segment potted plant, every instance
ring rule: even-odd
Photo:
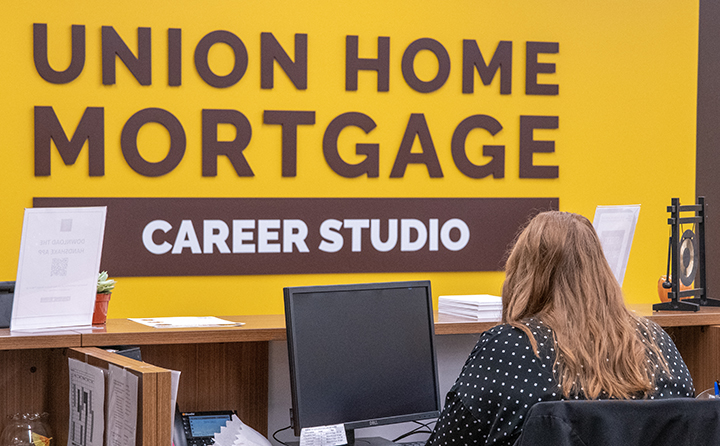
[[[102,325],[106,323],[109,302],[112,291],[115,286],[115,280],[109,279],[107,271],[103,271],[98,276],[96,300],[95,303],[95,307],[92,320],[92,325]]]

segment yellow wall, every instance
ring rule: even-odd
[[[491,1],[287,1],[220,0],[212,2],[133,0],[117,2],[39,0],[32,2],[4,1],[0,39],[0,165],[3,171],[0,199],[0,280],[15,279],[23,210],[37,197],[560,197],[560,209],[593,217],[596,204],[642,204],[624,287],[628,302],[655,302],[657,278],[665,272],[668,230],[665,208],[674,196],[689,204],[694,198],[698,3],[688,0],[579,2]],[[497,273],[447,273],[151,278],[120,278],[110,306],[110,317],[272,313],[282,312],[282,286],[293,285],[423,279],[432,280],[434,294],[499,293],[504,275]],[[89,178],[87,146],[74,166],[65,166],[53,148],[51,176],[33,176],[33,107],[52,106],[68,134],[72,133],[86,107],[105,107],[105,176]],[[188,142],[184,160],[171,173],[157,178],[142,177],[127,166],[120,149],[120,131],[131,114],[150,106],[169,110],[183,124]],[[233,109],[241,111],[253,126],[253,136],[245,154],[256,176],[238,179],[227,160],[218,161],[218,177],[201,177],[201,109]],[[355,110],[371,116],[378,125],[371,137],[349,132],[340,153],[350,161],[353,142],[380,143],[380,178],[342,178],[331,170],[322,157],[322,136],[327,125],[337,114]],[[485,143],[506,146],[505,178],[470,179],[454,168],[449,141],[457,124],[471,114],[489,114],[505,127],[494,137],[468,138],[468,151]],[[211,88],[197,75],[192,57],[199,39],[215,30],[229,30],[243,41],[250,57],[247,72],[239,83],[227,89]],[[101,26],[112,26],[132,50],[137,47],[137,27],[152,28],[153,85],[141,86],[118,61],[116,85],[101,85]],[[449,81],[437,92],[422,95],[407,86],[400,70],[401,55],[410,43],[425,36],[440,41],[450,54],[452,65]],[[461,95],[462,39],[475,39],[487,61],[501,40],[513,42],[512,95],[500,95],[498,75],[487,88],[475,77],[475,94]],[[299,92],[276,66],[274,90],[260,89],[260,33],[269,31],[292,56],[295,33],[308,34],[308,89]],[[402,179],[388,178],[410,113],[425,114],[445,177],[431,179],[423,166],[410,166]],[[50,63],[59,70],[67,66],[70,56],[70,25],[85,25],[87,61],[81,76],[67,85],[52,85],[42,79],[33,66],[33,23],[47,23]],[[559,116],[559,129],[535,131],[535,138],[555,141],[555,153],[535,155],[535,164],[559,165],[558,179],[521,179],[518,175],[519,118],[522,114]],[[391,37],[390,92],[377,93],[373,73],[360,73],[358,92],[344,91],[345,36],[360,36],[360,57],[375,57],[377,36]],[[262,124],[263,110],[315,110],[317,124],[299,128],[297,178],[280,176],[280,127]],[[555,63],[556,73],[540,75],[539,82],[559,85],[558,96],[525,96],[525,45],[527,41],[558,42],[559,53],[541,55],[540,62]],[[180,87],[167,87],[167,28],[182,28],[183,81]],[[149,161],[161,160],[167,152],[169,139],[162,127],[144,126],[137,141],[142,155]],[[217,74],[229,73],[233,55],[221,44],[210,52],[210,65]],[[419,55],[415,67],[420,78],[432,78],[438,64],[426,54]]]

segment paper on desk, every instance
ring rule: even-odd
[[[130,372],[113,364],[108,365],[108,398],[107,413],[106,446],[134,446],[136,442],[136,424],[138,408],[138,377]]]
[[[70,407],[69,420],[68,446],[103,446],[104,414],[104,397],[105,383],[103,369],[88,364],[73,358],[68,358],[70,390],[69,403]]]
[[[214,444],[217,446],[272,446],[266,438],[256,431],[242,422],[234,413],[231,420],[227,421],[225,426],[222,426],[219,433],[214,434]]]
[[[222,319],[215,317],[161,317],[157,318],[129,318],[131,321],[155,328],[190,328],[213,327],[235,327],[245,325],[241,322],[235,322]]]
[[[502,316],[502,298],[498,296],[483,294],[481,295],[469,295],[439,296],[438,301],[438,310],[439,314],[445,314],[453,316],[465,318],[477,322],[496,322],[501,320]]]
[[[300,446],[335,446],[347,444],[346,432],[343,424],[337,424],[339,425],[317,426],[319,427],[303,428],[301,431],[300,442]]]
[[[171,428],[174,429],[174,423],[175,419],[174,414],[176,407],[178,390],[179,388],[179,381],[181,373],[180,371],[171,370],[171,404],[170,408],[171,420]],[[175,432],[172,429],[171,432]]]
[[[641,205],[628,205],[626,206],[597,206],[593,222],[594,227],[598,235],[607,261],[618,282],[622,287],[627,266],[632,243]]]
[[[25,209],[10,330],[32,330],[52,327],[91,326],[105,226],[106,207],[78,207],[74,208],[35,208]]]

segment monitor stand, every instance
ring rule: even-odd
[[[354,429],[346,429],[347,445],[350,446],[379,446],[394,445],[396,444],[384,438],[378,437],[368,437],[356,438]]]

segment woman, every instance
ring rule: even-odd
[[[532,405],[540,401],[568,399],[617,399],[694,397],[694,387],[686,366],[670,337],[655,323],[636,316],[625,308],[621,289],[604,256],[600,242],[591,223],[580,215],[554,211],[538,214],[521,232],[506,263],[506,278],[502,289],[503,323],[482,334],[446,400],[445,407],[428,442],[432,446],[444,446],[469,444],[512,445],[520,434],[525,416]]]

